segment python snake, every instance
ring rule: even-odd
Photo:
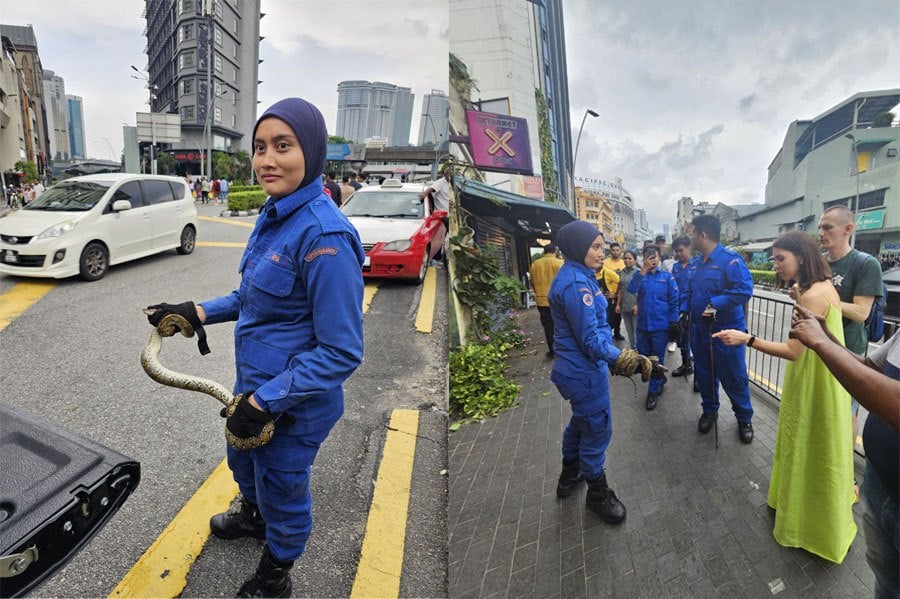
[[[152,330],[147,344],[141,354],[141,364],[144,370],[154,381],[167,386],[204,393],[213,397],[224,405],[224,417],[231,417],[238,404],[243,398],[243,394],[233,395],[227,388],[215,381],[197,376],[176,372],[163,366],[158,359],[163,337],[173,337],[178,331],[186,338],[194,337],[195,331],[193,327],[185,318],[177,314],[169,314],[162,319],[156,328]],[[258,436],[250,437],[236,437],[225,427],[225,435],[229,445],[239,450],[246,450],[261,447],[270,441],[274,433],[274,421],[269,421]],[[145,309],[144,313],[150,315],[155,311]]]

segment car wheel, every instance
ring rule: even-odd
[[[181,234],[181,241],[180,246],[176,248],[178,253],[182,255],[188,255],[194,251],[196,239],[196,230],[190,225],[184,228]]]
[[[425,279],[426,274],[429,263],[429,248],[426,248],[423,253],[423,257],[421,266],[418,275],[414,280],[415,284],[419,285],[423,283]]]
[[[90,281],[95,281],[104,277],[108,270],[109,266],[109,257],[107,249],[100,243],[96,242],[91,242],[82,251],[79,263],[80,276],[83,280]]]

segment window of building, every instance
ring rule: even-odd
[[[192,105],[181,106],[181,115],[182,121],[195,121],[195,107]]]
[[[223,42],[223,38],[222,31],[219,29],[215,29],[214,34],[214,38],[216,45],[221,47]]]
[[[179,56],[179,71],[187,68],[193,67],[194,63],[194,55],[192,51],[184,52]]]
[[[859,196],[859,205],[857,210],[865,210],[873,208],[881,207],[884,205],[885,189],[881,189],[870,192],[868,192]]]
[[[231,118],[231,126],[232,128],[236,128],[237,126],[237,118],[235,114],[233,114]]]
[[[892,158],[897,156],[897,148],[888,148],[886,154],[887,158]]]
[[[238,20],[235,18],[233,18],[233,33],[237,34],[238,32]]]
[[[181,12],[182,14],[186,13],[190,13],[194,11],[194,0],[182,0],[181,5]]]
[[[233,67],[232,70],[233,76],[232,78],[234,83],[237,83],[237,72],[236,68]]]
[[[215,107],[214,112],[214,121],[217,123],[221,123],[222,119],[222,111],[220,107]]]
[[[238,45],[236,42],[233,46],[233,58],[237,59],[238,57]]]
[[[222,2],[219,0],[214,0],[214,12],[216,17],[222,18],[223,14]]]
[[[183,40],[188,40],[193,39],[193,24],[186,24],[179,28],[179,42]]]
[[[218,73],[222,71],[222,60],[220,56],[216,55],[214,58],[214,65],[215,69]]]
[[[180,91],[180,95],[192,94],[194,90],[193,89],[193,79],[182,79],[179,83]]]

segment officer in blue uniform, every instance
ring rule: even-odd
[[[289,597],[291,592],[290,568],[303,552],[312,526],[309,472],[319,448],[343,412],[343,383],[361,363],[363,352],[362,299],[364,286],[361,271],[364,253],[356,230],[323,191],[321,176],[325,164],[327,135],[324,119],[316,107],[300,98],[288,98],[275,103],[257,121],[253,134],[253,168],[268,195],[239,265],[240,287],[227,295],[201,303],[160,304],[150,320],[154,325],[168,313],[179,313],[198,325],[237,320],[234,331],[237,378],[233,391],[244,396],[225,424],[234,437],[253,437],[269,422],[275,420],[275,432],[270,444],[243,452],[228,446],[227,461],[241,492],[240,500],[231,511],[213,516],[210,523],[214,535],[227,539],[249,536],[267,540],[257,571],[238,591],[238,597]]]
[[[688,278],[693,271],[690,266],[700,259],[690,257],[691,240],[687,237],[679,237],[673,241],[672,246],[675,262],[672,267],[672,273],[675,278],[679,291],[679,306],[685,303],[689,284]],[[682,364],[671,373],[673,377],[687,376],[694,372],[693,361],[690,344],[690,318],[688,312],[684,311],[679,314],[679,327],[676,341],[680,349],[682,360]],[[699,391],[699,384],[695,379],[694,384],[694,391]]]
[[[657,356],[660,364],[664,364],[667,341],[678,329],[679,291],[675,279],[672,274],[661,269],[659,249],[653,244],[644,248],[643,254],[644,260],[641,270],[633,275],[627,286],[628,292],[636,295],[638,308],[637,323],[637,350],[640,354]],[[655,409],[658,399],[667,380],[664,374],[650,378],[645,407],[648,411]]]
[[[700,260],[690,266],[688,288],[681,310],[689,313],[691,325],[691,345],[694,351],[696,379],[700,385],[703,412],[698,423],[698,431],[706,434],[717,420],[719,406],[718,389],[720,383],[730,399],[738,424],[738,433],[742,442],[749,443],[753,440],[752,413],[744,348],[740,346],[728,346],[717,339],[711,339],[711,334],[725,329],[746,330],[743,306],[752,297],[753,281],[741,255],[720,245],[720,223],[717,217],[703,214],[693,219],[693,247],[701,252]]]
[[[566,258],[552,284],[548,297],[554,324],[554,347],[555,357],[551,377],[563,398],[571,403],[572,416],[562,439],[563,467],[557,489],[558,498],[570,496],[581,480],[587,480],[589,486],[586,499],[586,507],[597,513],[604,522],[617,525],[625,519],[626,509],[607,484],[605,472],[605,452],[611,440],[612,428],[609,388],[609,365],[613,366],[613,373],[628,376],[640,371],[645,381],[650,376],[652,367],[649,359],[630,349],[620,350],[613,343],[611,331],[606,319],[607,303],[597,283],[595,275],[604,258],[602,234],[592,225],[584,221],[573,221],[560,229],[557,235],[557,245]]]

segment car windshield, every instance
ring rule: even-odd
[[[379,191],[355,193],[341,208],[346,216],[375,217],[384,217],[421,219],[425,216],[423,204],[418,198],[418,194],[414,192]]]
[[[59,211],[88,211],[94,207],[112,185],[111,181],[65,181],[55,185],[43,193],[31,203],[22,209],[26,210]]]

